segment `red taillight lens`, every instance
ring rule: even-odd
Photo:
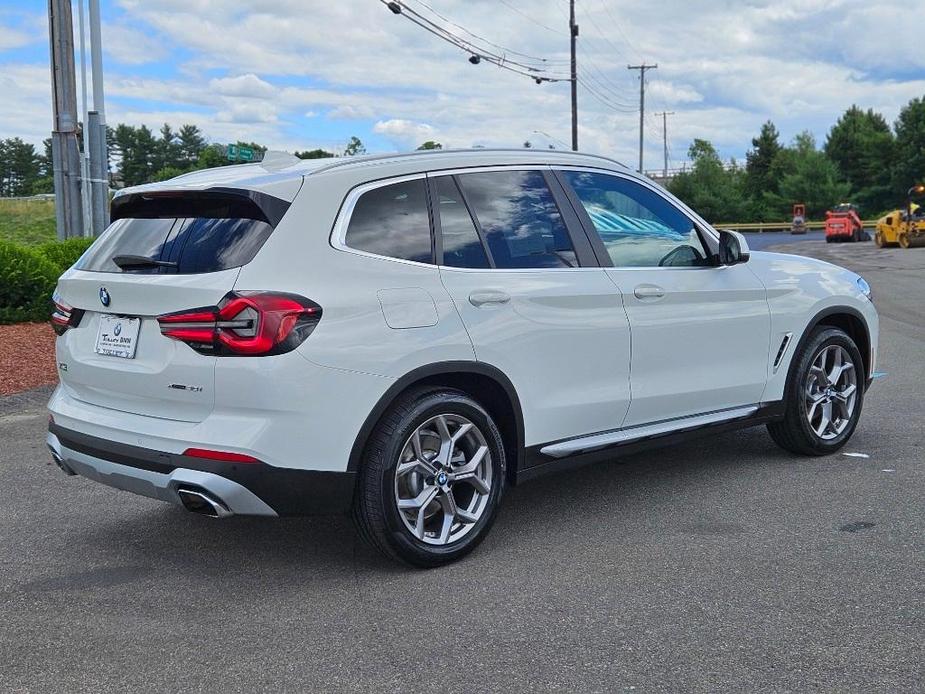
[[[75,327],[79,324],[83,314],[83,310],[74,308],[63,301],[57,291],[53,294],[52,301],[52,309],[51,320],[52,326],[56,334],[60,336],[70,328]]]
[[[237,355],[264,356],[284,353],[294,349],[311,334],[321,317],[321,306],[303,297],[291,294],[259,292],[231,292],[216,306],[163,315],[158,318],[162,335],[185,342],[198,351],[220,355]]]
[[[235,463],[245,463],[249,464],[256,463],[260,463],[261,461],[249,455],[232,452],[198,448],[189,448],[184,451],[183,455],[193,457]]]

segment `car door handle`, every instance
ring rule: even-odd
[[[491,304],[504,304],[510,301],[510,296],[503,292],[497,291],[475,291],[469,294],[469,301],[473,306],[478,307]]]
[[[637,299],[644,301],[653,301],[661,299],[665,296],[665,290],[661,287],[651,284],[643,284],[638,286],[634,290],[634,294]]]

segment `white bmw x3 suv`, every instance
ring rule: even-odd
[[[716,230],[660,187],[607,158],[562,152],[472,150],[300,162],[281,156],[256,164],[203,171],[120,192],[112,204],[112,225],[58,282],[54,311],[60,384],[51,399],[48,445],[62,470],[211,516],[315,514],[352,510],[362,535],[388,555],[420,567],[447,563],[469,552],[485,537],[497,514],[505,487],[542,474],[718,430],[766,424],[773,440],[795,454],[821,455],[838,450],[854,432],[875,364],[879,322],[866,281],[848,270],[808,258],[749,251],[742,235]]]

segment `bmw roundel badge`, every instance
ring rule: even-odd
[[[104,307],[108,307],[111,303],[111,299],[110,295],[105,287],[101,287],[99,291],[99,296],[101,303]]]

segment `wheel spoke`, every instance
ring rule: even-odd
[[[822,405],[822,415],[819,424],[813,429],[818,436],[823,437],[831,425],[832,421],[832,405],[829,401]]]
[[[481,464],[488,452],[488,447],[483,445],[475,452],[470,460],[466,463],[453,470],[453,479],[459,481],[474,476],[478,468]]]
[[[423,509],[436,497],[440,490],[438,486],[426,486],[416,497],[409,499],[398,499],[398,507],[401,509]]]
[[[472,476],[461,481],[466,482],[473,486],[477,492],[484,495],[490,493],[490,486],[481,478],[477,476]]]
[[[849,399],[855,392],[857,388],[855,384],[849,384],[844,388],[840,391],[835,394],[835,398],[843,403],[847,404]]]
[[[445,513],[444,516],[443,521],[438,539],[440,544],[445,544],[449,539],[450,533],[455,521],[455,516],[450,515],[449,513]]]
[[[439,497],[439,500],[446,516],[453,519],[457,516],[457,506],[455,501],[455,497],[452,490],[450,489]]]
[[[829,385],[827,372],[825,371],[823,367],[816,364],[813,364],[810,369],[810,374],[815,376],[817,382],[823,386]]]
[[[473,524],[478,521],[478,516],[475,515],[464,509],[458,509],[456,516],[458,520],[465,524]]]
[[[440,450],[434,460],[442,465],[448,465],[451,458],[455,442],[450,432],[445,416],[441,415],[435,419],[436,428],[440,439]]]
[[[460,425],[456,432],[453,434],[451,438],[454,445],[474,427],[474,426],[471,422],[467,422]]]
[[[428,462],[417,459],[400,463],[396,470],[396,476],[402,476],[412,471],[417,470],[427,475],[433,476],[437,474],[435,468]]]
[[[817,409],[820,403],[824,401],[825,397],[825,393],[807,393],[807,401],[810,405],[810,406],[807,412],[807,416],[811,421],[814,417]]]

